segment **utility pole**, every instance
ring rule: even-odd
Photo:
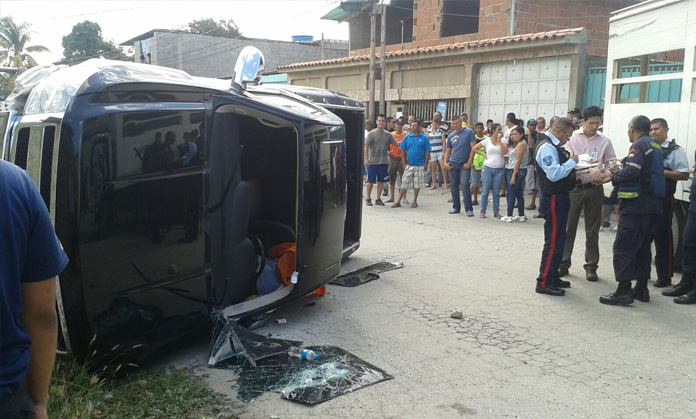
[[[375,60],[376,38],[376,16],[378,12],[378,5],[377,0],[372,0],[371,26],[370,35],[370,52],[369,75],[369,101],[368,106],[369,112],[369,117],[371,121],[376,121],[375,102]]]
[[[380,69],[380,96],[379,113],[386,114],[386,105],[385,100],[386,82],[386,19],[387,5],[382,3],[381,10],[381,32]]]

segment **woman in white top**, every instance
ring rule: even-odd
[[[488,201],[488,194],[493,190],[493,206],[495,218],[501,218],[499,211],[500,190],[504,175],[505,165],[504,157],[508,152],[508,148],[502,134],[502,128],[500,124],[494,124],[492,128],[493,131],[490,137],[482,141],[475,146],[473,151],[478,154],[483,155],[485,159],[481,175],[483,186],[483,190],[480,203],[480,217],[485,218]],[[486,152],[481,151],[485,147]]]
[[[520,221],[526,221],[527,217],[524,214],[524,192],[525,180],[529,159],[529,148],[524,138],[524,129],[519,126],[515,126],[510,133],[509,158],[505,170],[505,179],[507,187],[507,215],[500,219],[505,222]],[[514,217],[512,216],[515,204],[517,200],[518,216]]]

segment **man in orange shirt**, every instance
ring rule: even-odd
[[[403,129],[405,123],[404,119],[401,117],[395,120],[395,130],[392,135],[396,141],[396,145],[392,144],[389,145],[389,150],[388,154],[389,158],[389,164],[388,171],[390,180],[390,184],[389,188],[390,192],[390,198],[385,202],[394,202],[395,186],[398,177],[400,179],[404,172],[403,162],[402,164],[400,145],[407,133]],[[407,201],[403,203],[408,203]]]

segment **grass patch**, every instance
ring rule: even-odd
[[[233,418],[233,414],[225,413],[226,399],[209,388],[202,379],[191,375],[188,371],[180,370],[171,372],[142,370],[129,375],[118,376],[114,373],[103,375],[96,375],[85,366],[70,358],[60,357],[56,361],[51,384],[48,408],[49,417],[77,419],[86,418],[215,418]]]

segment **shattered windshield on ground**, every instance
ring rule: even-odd
[[[235,385],[240,400],[249,403],[266,392],[277,392],[285,399],[305,404],[316,404],[392,378],[394,378],[381,369],[338,347],[321,345],[305,347],[320,355],[320,360],[310,361],[288,355],[289,348],[301,346],[301,342],[267,337],[252,332],[238,325],[236,320],[224,317],[221,312],[213,313],[215,323],[209,361],[209,367],[229,369],[239,376]]]

